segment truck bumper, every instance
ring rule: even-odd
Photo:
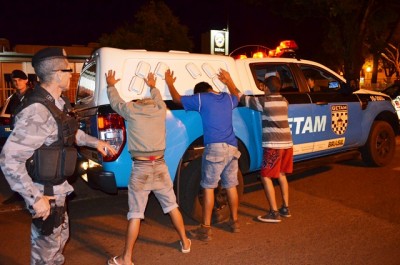
[[[105,171],[103,171],[101,167],[95,167],[93,168],[89,168],[84,172],[86,173],[81,174],[82,178],[86,181],[91,188],[100,190],[106,193],[112,194],[116,194],[118,191],[116,183],[115,176],[113,172]]]

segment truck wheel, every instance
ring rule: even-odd
[[[370,166],[384,166],[388,164],[394,156],[396,143],[395,140],[395,134],[392,127],[387,122],[383,121],[375,121],[372,125],[370,133],[366,143],[361,149],[361,153],[363,161]]]
[[[202,207],[203,197],[202,189],[200,185],[201,175],[201,164],[202,162],[201,157],[192,161],[182,170],[179,183],[179,203],[181,210],[191,218],[199,222],[202,222]],[[212,224],[223,222],[229,219],[230,214],[226,191],[219,185],[214,191],[214,207],[212,215]],[[239,185],[237,186],[239,201],[239,203],[243,195],[243,178],[240,170],[239,169],[238,174]]]

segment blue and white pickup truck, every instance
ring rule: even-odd
[[[294,143],[294,155],[295,169],[308,164],[318,164],[322,161],[331,162],[345,158],[353,158],[360,154],[366,165],[373,166],[384,166],[390,162],[395,152],[395,136],[398,132],[399,121],[390,98],[382,93],[365,90],[348,92],[345,80],[339,75],[320,64],[311,61],[288,58],[235,59],[227,56],[198,54],[183,52],[152,52],[140,50],[124,50],[112,48],[99,48],[84,65],[78,85],[75,107],[80,120],[80,127],[89,134],[110,142],[119,152],[116,156],[103,159],[93,148],[80,148],[83,168],[80,172],[89,185],[109,193],[116,193],[119,188],[126,188],[129,180],[132,160],[127,149],[125,121],[111,109],[107,96],[105,74],[109,69],[116,70],[116,78],[121,78],[116,87],[122,98],[129,101],[149,96],[149,89],[142,80],[150,72],[154,72],[158,78],[156,84],[168,107],[166,124],[167,130],[167,145],[165,157],[181,209],[190,216],[197,219],[201,216],[200,181],[201,156],[203,149],[203,131],[200,116],[195,112],[187,112],[173,103],[164,79],[164,74],[167,69],[173,70],[177,78],[175,85],[181,95],[192,95],[195,84],[201,81],[209,82],[216,90],[229,92],[227,88],[218,79],[216,75],[220,68],[229,71],[238,88],[247,95],[263,96],[263,92],[258,87],[259,81],[272,72],[280,76],[283,84],[282,93],[289,102],[289,120]],[[259,170],[262,158],[260,113],[239,105],[234,111],[233,122],[241,153],[238,194],[243,194],[243,179]],[[215,217],[215,223],[229,217],[223,189],[217,189]],[[306,76],[312,76],[319,87],[318,91],[311,92],[306,80]]]

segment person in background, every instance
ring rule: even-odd
[[[11,118],[14,116],[14,113],[17,107],[20,103],[22,98],[28,90],[32,89],[31,88],[29,84],[28,76],[23,71],[16,69],[17,70],[13,70],[11,74],[11,78],[13,86],[16,90],[11,96],[8,104],[5,113],[10,114]],[[22,195],[21,197],[18,192],[13,192],[11,196],[2,202],[4,204],[10,204],[19,201],[23,201]]]
[[[31,264],[64,264],[65,258],[63,254],[63,250],[69,237],[69,220],[66,208],[66,196],[73,192],[73,188],[66,179],[75,171],[77,152],[73,144],[86,145],[97,149],[103,156],[107,155],[105,149],[112,155],[116,154],[116,150],[106,142],[90,136],[78,129],[78,121],[73,117],[69,115],[70,107],[69,101],[61,97],[62,92],[69,89],[71,72],[64,48],[48,47],[37,52],[32,59],[32,65],[40,81],[31,92],[24,97],[16,112],[14,128],[7,140],[0,155],[0,165],[4,175],[12,190],[19,193],[23,198],[29,211],[32,215],[31,234]]]
[[[311,93],[312,92],[319,92],[321,90],[319,86],[315,84],[315,79],[311,76],[309,76],[305,79],[307,79],[307,83],[309,87]]]
[[[265,86],[263,80],[258,80],[260,79],[257,80],[258,84],[258,89],[262,91],[265,91]]]
[[[281,216],[290,218],[291,214],[289,208],[289,191],[286,173],[291,173],[293,170],[293,142],[288,120],[288,101],[279,93],[282,86],[279,78],[275,76],[271,76],[267,77],[264,83],[267,89],[265,91],[265,97],[259,97],[242,95],[236,87],[229,73],[225,70],[221,70],[220,79],[236,97],[240,98],[240,103],[250,108],[262,113],[262,136],[263,158],[261,169],[261,179],[270,208],[266,215],[256,217],[260,222],[273,222],[271,223],[281,222]],[[275,190],[272,179],[278,179],[282,197],[282,206],[278,210],[275,195]]]
[[[351,79],[349,83],[351,91],[353,92],[359,90],[359,84],[358,80],[353,78],[354,79]]]
[[[202,119],[204,134],[204,145],[205,147],[202,158],[202,175],[200,184],[203,189],[203,196],[202,222],[197,229],[189,231],[189,235],[193,238],[204,241],[212,240],[211,220],[214,203],[214,189],[218,187],[219,180],[221,180],[221,186],[227,190],[228,202],[230,209],[230,219],[228,223],[231,232],[240,232],[240,225],[238,221],[238,195],[237,191],[238,179],[238,161],[240,154],[236,137],[233,130],[232,119],[232,110],[238,106],[238,99],[225,92],[220,93],[213,90],[209,84],[205,82],[198,82],[194,88],[194,95],[188,96],[180,96],[173,84],[176,79],[173,75],[173,71],[167,70],[165,74],[165,80],[173,100],[177,104],[182,105],[186,111],[196,111],[200,113]]]
[[[19,104],[21,100],[21,99],[29,89],[31,89],[29,82],[28,77],[23,71],[19,70],[13,70],[11,74],[12,83],[14,87],[17,90],[12,95],[9,102],[6,113],[8,113],[13,114],[16,108]]]
[[[144,219],[144,214],[150,192],[153,192],[161,205],[165,214],[168,213],[177,232],[180,238],[181,253],[189,253],[191,250],[191,241],[187,238],[182,215],[180,213],[173,188],[173,184],[164,159],[164,153],[166,146],[166,106],[159,91],[155,86],[156,80],[153,73],[149,73],[147,79],[143,79],[150,88],[151,97],[129,102],[125,102],[120,96],[114,85],[121,79],[115,79],[115,71],[109,70],[106,75],[107,91],[111,107],[128,122],[128,146],[133,162],[130,179],[128,186],[128,197],[129,211],[127,216],[128,220],[128,224],[124,251],[121,255],[115,256],[108,260],[108,265],[128,264],[132,264],[132,254],[139,232],[141,219]]]

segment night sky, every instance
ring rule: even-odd
[[[62,45],[86,45],[90,42],[97,42],[103,33],[110,33],[120,26],[133,21],[134,15],[146,0],[114,0],[110,1],[98,0],[39,0],[35,1],[9,0],[1,0],[0,19],[0,38],[7,38],[12,46],[19,44]],[[243,45],[256,44],[273,48],[278,45],[281,40],[288,39],[294,39],[298,42],[301,52],[306,55],[310,53],[319,42],[315,34],[319,30],[312,21],[303,23],[294,23],[272,15],[269,11],[237,4],[236,1],[222,0],[166,0],[164,1],[181,23],[189,28],[189,34],[194,41],[195,47],[194,52],[199,52],[201,34],[213,29],[220,30],[228,27],[230,36],[230,51]]]

